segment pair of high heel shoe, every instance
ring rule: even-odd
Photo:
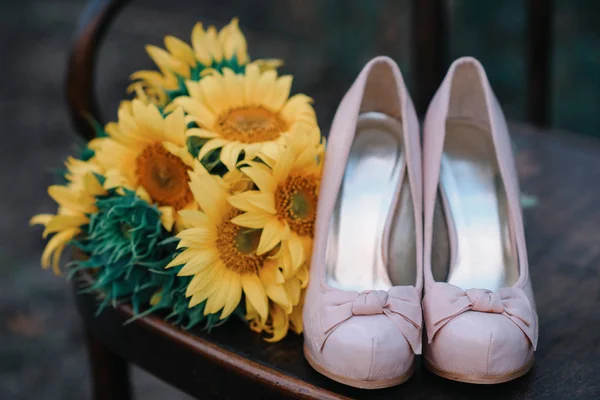
[[[531,368],[538,335],[536,310],[529,275],[516,169],[505,118],[480,63],[469,56],[453,62],[425,117],[422,147],[418,119],[398,66],[389,57],[376,57],[365,66],[339,106],[330,131],[317,212],[311,279],[304,306],[304,354],[314,369],[336,381],[359,388],[383,388],[407,381],[415,370],[415,356],[423,351],[425,368],[445,378],[472,383],[501,383],[521,376]]]

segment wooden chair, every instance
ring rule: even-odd
[[[599,376],[600,332],[599,296],[600,257],[597,229],[600,224],[600,210],[597,206],[600,196],[600,145],[589,140],[544,131],[527,125],[512,125],[512,133],[521,150],[518,158],[524,190],[540,199],[540,205],[526,213],[529,253],[540,318],[540,338],[535,367],[529,374],[513,382],[490,387],[457,383],[439,378],[420,368],[413,378],[401,386],[377,391],[362,391],[337,384],[312,370],[302,356],[302,338],[292,334],[280,343],[268,344],[256,335],[249,334],[241,322],[233,321],[209,333],[193,330],[188,332],[166,323],[158,316],[149,316],[127,325],[122,324],[133,314],[129,306],[106,309],[99,317],[95,317],[95,297],[89,294],[75,295],[86,333],[93,380],[93,397],[98,400],[132,398],[127,364],[136,364],[166,382],[195,397],[249,398],[278,398],[285,397],[330,399],[350,397],[439,398],[600,398]],[[99,118],[95,103],[93,80],[95,56],[103,35],[125,0],[96,0],[88,9],[76,35],[67,74],[67,99],[75,127],[86,139],[94,136],[87,117]],[[418,109],[422,110],[440,82],[446,67],[445,48],[445,2],[440,0],[420,0],[414,2],[414,40],[419,50],[415,57]],[[538,128],[548,124],[551,1],[530,0],[528,112],[530,119]],[[568,299],[564,293],[575,294],[578,298]]]

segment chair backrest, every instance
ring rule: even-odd
[[[413,38],[413,69],[415,74],[417,91],[414,95],[416,105],[419,110],[424,110],[444,75],[448,62],[446,50],[448,46],[449,36],[447,20],[449,1],[441,0],[414,0],[413,5],[413,18],[412,22]],[[552,22],[553,0],[527,0],[527,18],[528,22],[526,44],[524,51],[527,60],[526,93],[526,115],[530,123],[540,127],[546,126],[550,123],[551,91],[550,86],[551,72]]]
[[[95,133],[91,120],[101,121],[95,94],[94,83],[95,62],[97,53],[103,38],[110,24],[128,0],[91,0],[82,14],[75,33],[68,64],[65,83],[66,97],[71,118],[74,125],[79,134],[88,139],[94,138]]]
[[[79,133],[88,139],[95,135],[89,118],[101,121],[96,102],[94,87],[95,58],[103,37],[112,21],[128,0],[91,0],[81,18],[74,40],[68,65],[66,80],[66,96],[72,120]],[[413,39],[413,66],[416,92],[414,96],[417,109],[425,110],[428,102],[440,83],[448,63],[447,51],[449,39],[447,20],[449,1],[441,0],[414,0],[412,25]],[[552,8],[553,0],[528,0],[528,23],[526,56],[527,60],[527,119],[536,126],[545,126],[549,123],[550,99]]]

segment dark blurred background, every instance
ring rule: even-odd
[[[0,213],[0,399],[86,399],[89,390],[88,369],[78,318],[72,304],[70,289],[64,280],[40,269],[39,260],[44,244],[40,237],[41,229],[27,227],[29,216],[41,212],[55,212],[55,206],[45,193],[46,187],[53,182],[53,172],[76,147],[78,141],[69,121],[64,102],[63,80],[71,37],[86,2],[82,0],[16,0],[0,2],[0,174],[1,178]],[[374,55],[387,54],[398,61],[410,88],[413,75],[410,55],[419,50],[411,47],[411,1],[285,0],[251,1],[133,0],[114,24],[100,53],[97,74],[97,90],[104,118],[114,118],[132,71],[153,67],[144,50],[144,44],[160,45],[166,33],[188,40],[195,21],[222,26],[235,16],[240,18],[252,58],[272,57],[285,59],[283,72],[295,75],[293,90],[313,96],[321,126],[327,127],[339,100],[363,64]],[[581,135],[600,136],[600,27],[596,19],[600,12],[600,2],[592,0],[555,0],[553,26],[551,127]],[[459,56],[471,55],[481,59],[509,120],[525,120],[526,44],[526,2],[521,0],[486,1],[448,0],[450,60]],[[140,370],[134,370],[134,382],[138,399],[186,399],[185,395],[176,392]]]

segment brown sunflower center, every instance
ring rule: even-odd
[[[147,146],[136,158],[136,174],[139,184],[143,186],[153,200],[161,206],[171,206],[177,209],[181,209],[193,201],[193,195],[189,187],[187,170],[191,169],[182,162],[180,158],[172,154],[165,149],[161,143],[156,143]]]
[[[217,125],[221,135],[226,139],[246,143],[254,143],[275,140],[288,128],[286,122],[278,115],[261,106],[250,106],[235,108],[224,113],[218,118]]]
[[[239,210],[233,210],[223,223],[220,224],[217,230],[217,238],[216,245],[222,260],[227,268],[240,274],[257,273],[263,265],[267,256],[263,255],[259,256],[255,254],[260,238],[260,231],[241,227],[231,222],[231,219],[240,214]]]
[[[302,236],[312,236],[313,234],[316,211],[318,187],[316,178],[310,175],[306,176],[296,175],[292,175],[284,182],[278,186],[275,195],[275,201],[278,216],[286,221],[290,227],[292,231]]]

